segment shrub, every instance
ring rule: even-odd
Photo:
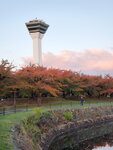
[[[41,132],[40,128],[36,125],[37,121],[37,117],[36,117],[32,115],[33,116],[30,116],[22,121],[21,126],[21,131],[20,132],[24,135],[30,138],[30,140],[31,138],[34,143],[39,141],[41,137]],[[36,140],[35,138],[36,136]]]
[[[36,124],[37,122],[37,116],[33,115],[31,115],[29,116],[22,121],[25,125],[30,124]]]
[[[73,114],[70,112],[64,112],[64,114],[63,114],[65,118],[65,119],[70,120],[74,119],[73,118]]]
[[[48,119],[52,117],[52,112],[48,111],[46,111],[42,113],[41,117],[43,117],[47,119]]]
[[[37,119],[40,119],[42,111],[41,108],[35,108],[35,112]]]

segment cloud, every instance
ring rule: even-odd
[[[55,54],[51,52],[44,53],[43,56],[43,64],[44,66],[57,68],[64,69],[69,69],[75,71],[80,71],[84,73],[93,74],[106,74],[108,73],[113,74],[113,53],[112,51],[102,50],[93,49],[90,49],[86,50],[79,52],[67,50],[62,51],[58,54]],[[30,58],[24,58],[25,62],[28,62],[32,60],[32,57],[28,57]]]
[[[33,57],[31,56],[26,56],[28,57],[23,57],[22,60],[22,66],[28,65],[33,63]]]

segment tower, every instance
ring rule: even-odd
[[[43,20],[38,20],[37,19],[30,21],[26,23],[26,25],[33,41],[33,57],[34,63],[40,66],[42,65],[42,53],[41,42],[44,35],[46,31],[49,26],[49,25],[42,21]]]

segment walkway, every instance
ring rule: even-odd
[[[96,103],[84,104],[82,107],[79,103],[79,105],[75,104],[63,105],[58,106],[54,106],[52,105],[51,107],[51,105],[47,107],[42,107],[42,109],[65,109],[70,108],[68,109],[73,108],[77,108],[81,109],[85,107],[90,107],[94,106],[92,107],[101,106],[106,106],[113,105],[113,102],[109,103]],[[34,108],[18,108],[17,106],[15,110],[15,107],[11,107],[14,108],[9,110],[5,108],[0,108],[0,116],[2,116],[8,114],[12,114],[18,112],[32,111],[33,109],[37,107],[36,105]]]

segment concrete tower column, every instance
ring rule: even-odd
[[[39,32],[34,32],[36,33],[30,33],[31,37],[33,41],[33,55],[34,61],[33,59],[34,63],[35,64],[36,64],[40,66],[42,65],[42,52],[41,41],[44,35],[43,34]]]

